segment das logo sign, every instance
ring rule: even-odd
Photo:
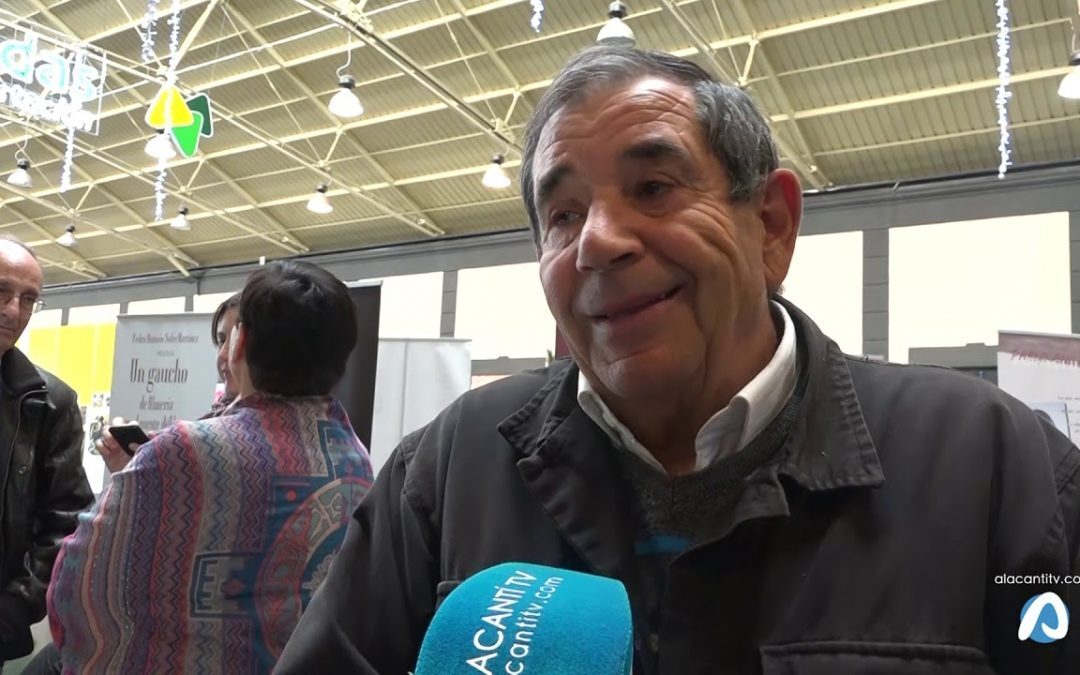
[[[0,88],[0,104],[32,118],[73,128],[86,132],[96,132],[106,71],[106,58],[83,46],[72,45],[20,27],[0,18]]]

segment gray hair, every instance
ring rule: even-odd
[[[24,250],[28,253],[37,261],[38,259],[37,255],[32,248],[20,239],[12,235],[4,233],[0,233],[0,241],[5,241],[16,245]]]
[[[530,220],[534,241],[540,247],[540,217],[536,210],[533,162],[542,132],[548,120],[562,109],[580,104],[600,88],[616,86],[647,77],[656,77],[689,87],[693,90],[697,108],[697,117],[710,147],[727,172],[730,184],[730,198],[736,201],[747,201],[762,188],[771,173],[779,167],[778,153],[766,118],[748,95],[737,87],[720,81],[691,61],[659,52],[598,45],[583,50],[565,65],[541,98],[527,126],[520,175],[520,186]]]

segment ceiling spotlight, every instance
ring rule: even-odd
[[[28,188],[32,187],[32,179],[28,170],[30,167],[30,162],[26,159],[18,159],[17,164],[17,169],[10,174],[7,179],[8,183],[17,187]]]
[[[64,234],[57,238],[56,243],[67,248],[72,248],[77,246],[78,242],[74,235],[76,229],[74,224],[69,224],[66,229]]]
[[[171,159],[176,157],[176,151],[171,141],[164,130],[159,130],[147,143],[145,147],[146,154],[156,159],[163,160]]]
[[[1070,58],[1069,65],[1073,67],[1064,77],[1061,82],[1058,89],[1058,93],[1061,97],[1069,99],[1080,99],[1080,51],[1075,51]]]
[[[176,230],[183,231],[190,231],[191,225],[187,216],[190,210],[185,206],[181,206],[178,210],[178,214],[174,217],[170,223],[170,227]]]
[[[353,91],[356,85],[355,79],[349,75],[342,75],[338,83],[339,89],[330,100],[328,107],[331,113],[337,116],[347,118],[360,116],[365,111],[359,99]]]
[[[482,179],[482,184],[486,187],[493,189],[505,189],[511,185],[511,180],[502,166],[504,159],[503,154],[495,154],[492,159],[491,164],[486,171]]]
[[[607,45],[620,47],[631,48],[635,47],[635,37],[633,31],[623,20],[628,14],[627,6],[624,2],[615,1],[610,4],[608,12],[609,19],[602,28],[597,37],[597,42]]]
[[[328,214],[333,211],[333,207],[330,203],[327,197],[328,186],[324,183],[321,183],[317,186],[315,194],[310,199],[307,204],[307,209],[313,213],[322,214]]]

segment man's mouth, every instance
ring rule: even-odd
[[[600,314],[594,315],[595,319],[606,321],[614,321],[634,314],[673,297],[681,290],[681,286],[677,286],[663,293],[633,297],[617,304]]]

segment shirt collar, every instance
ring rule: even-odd
[[[772,422],[794,392],[797,376],[797,344],[796,331],[790,314],[780,303],[772,302],[771,309],[775,320],[782,332],[778,348],[767,365],[735,395],[730,403],[712,416],[699,430],[695,443],[696,459],[695,470],[703,469],[719,459],[742,449]],[[592,389],[584,375],[578,374],[578,402],[586,414],[611,438],[615,445],[634,454],[658,471],[665,471],[659,461],[636,439],[631,431],[618,419],[599,395]]]

